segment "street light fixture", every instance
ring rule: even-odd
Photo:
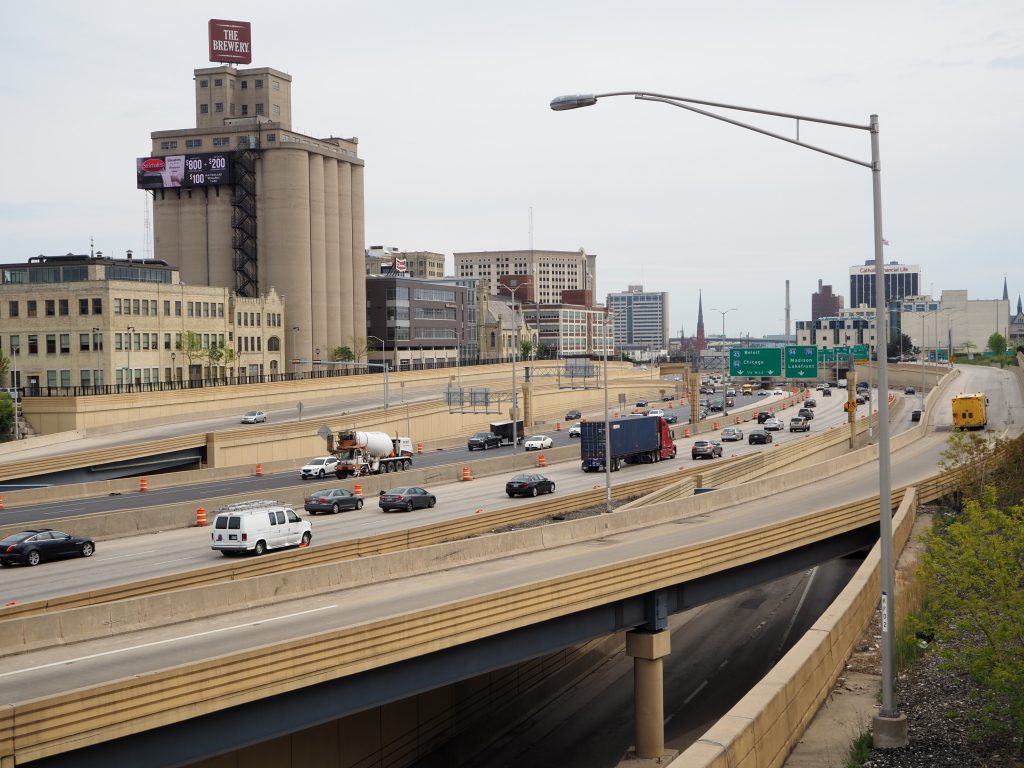
[[[128,365],[128,384],[130,388],[134,381],[133,371],[131,365],[131,353],[133,342],[133,335],[135,330],[134,326],[129,326],[125,329],[128,333],[127,359]]]
[[[381,343],[381,351],[385,356],[383,359],[384,385],[384,409],[387,410],[389,406],[389,366],[386,355],[385,342],[380,338],[369,334],[366,339],[372,339]]]
[[[885,294],[878,116],[871,114],[867,125],[863,125],[695,99],[636,91],[621,91],[598,94],[582,94],[556,97],[550,103],[551,110],[560,111],[595,105],[599,98],[615,96],[632,96],[638,100],[659,102],[680,108],[870,169],[872,174],[873,239],[875,262],[875,296],[881,298],[875,302],[877,347],[883,350],[887,349],[887,331],[883,316]],[[897,747],[907,744],[906,717],[898,712],[894,688],[894,606],[893,601],[894,579],[892,557],[892,529],[888,387],[888,373],[886,367],[880,365],[878,379],[879,399],[879,448],[880,544],[882,634],[882,705],[874,720],[874,744],[881,747]],[[796,120],[798,126],[801,121],[865,131],[870,135],[870,161],[863,161],[709,111],[693,106],[698,105]]]
[[[726,336],[725,331],[725,317],[728,313],[733,311],[737,311],[737,308],[732,308],[724,310],[716,309],[711,307],[710,311],[717,312],[721,314],[722,324],[722,344],[724,350]]]
[[[176,353],[172,351],[171,354],[172,364],[170,380],[173,384],[176,378]]]

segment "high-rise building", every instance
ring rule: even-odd
[[[138,185],[153,195],[154,256],[178,267],[185,284],[227,287],[239,296],[259,296],[273,289],[287,301],[289,331],[284,338],[296,348],[288,351],[288,359],[306,357],[310,349],[358,348],[366,333],[363,161],[357,155],[357,138],[314,138],[292,130],[291,76],[270,67],[241,69],[228,65],[195,69],[195,128],[153,131],[151,157],[138,160]]]
[[[612,332],[615,348],[622,350],[649,350],[656,354],[662,351],[667,351],[669,332],[668,325],[668,292],[645,292],[642,285],[630,285],[625,292],[611,293],[607,295],[607,305],[612,314]]]
[[[499,293],[499,278],[506,276],[523,276],[529,278],[535,287],[535,300],[541,304],[560,303],[564,300],[562,292],[568,290],[594,291],[596,283],[596,256],[586,253],[584,249],[575,251],[530,250],[469,252],[454,253],[455,276],[459,278],[477,277],[487,281],[491,296]]]
[[[883,265],[886,304],[905,297],[919,295],[921,274],[919,265],[903,265],[893,261]],[[876,272],[874,260],[867,260],[863,266],[850,267],[850,308],[862,306],[875,307],[875,276]]]
[[[811,310],[812,320],[816,320],[822,317],[836,316],[843,307],[843,297],[839,295],[834,294],[831,285],[823,285],[823,281],[819,278],[818,283],[818,289],[811,297]]]

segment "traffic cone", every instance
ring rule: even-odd
[[[419,454],[423,454],[424,451],[422,443],[417,443],[416,453]]]
[[[561,422],[556,422],[556,431],[562,431],[562,427]]]
[[[539,455],[538,460],[538,467],[546,467],[546,461],[545,456],[543,453]]]
[[[139,481],[139,492],[146,492],[148,489],[148,483],[147,478],[142,477]]]
[[[354,495],[359,496],[363,496],[363,488],[361,484],[355,484],[353,490]]]
[[[686,437],[691,437],[691,432],[689,427],[685,427],[683,436]]]
[[[468,467],[463,467],[463,478],[462,476],[463,481],[468,481],[472,480],[471,472],[470,467],[466,466]]]
[[[263,475],[262,465],[258,463],[256,466],[256,471],[255,473],[257,477],[262,477]]]
[[[199,507],[196,511],[196,527],[203,527],[207,525],[207,517],[205,508]]]

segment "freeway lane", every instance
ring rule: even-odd
[[[102,542],[92,558],[45,563],[35,568],[7,568],[0,572],[0,598],[23,603],[220,564],[231,565],[219,554],[209,549],[209,529],[189,528]],[[504,482],[511,473],[437,486],[425,484],[440,499],[436,508],[408,513],[382,514],[371,497],[363,510],[313,517],[313,546],[398,530],[431,522],[474,515],[477,509],[492,510],[533,503],[530,499],[509,499],[504,492]],[[831,426],[839,426],[846,415],[840,410],[841,397],[819,406],[811,433],[776,433],[777,441],[770,446],[725,443],[726,456],[742,456],[804,439]],[[676,440],[679,453],[676,460],[648,465],[634,465],[612,474],[613,484],[677,471],[681,467],[713,467],[717,461],[692,461],[689,448],[696,437]],[[604,486],[604,474],[580,472],[577,458],[541,470],[556,482],[558,495]],[[312,481],[295,486],[294,473],[287,474],[288,487],[310,493],[318,488],[353,483]],[[511,456],[511,447],[472,453],[473,458]],[[402,474],[393,475],[394,486],[405,482]],[[254,495],[274,494],[275,490],[257,490]],[[560,437],[565,444],[571,439],[563,432]],[[147,502],[158,493],[154,491],[146,495]],[[212,503],[199,501],[211,510]],[[463,447],[460,455],[470,458]]]
[[[197,622],[134,633],[99,642],[88,642],[65,648],[52,648],[0,660],[1,703],[10,703],[188,663],[208,660],[219,649],[230,652],[281,642],[431,608],[441,611],[449,603],[547,579],[569,579],[571,575],[616,562],[647,560],[660,553],[780,520],[813,514],[821,509],[874,495],[877,490],[877,468],[869,464],[824,482],[805,486],[695,518],[616,534],[600,540],[578,542],[555,550],[517,555],[428,575],[374,584]],[[933,432],[893,456],[893,475],[899,483],[913,482],[933,474],[945,442],[945,432]],[[1022,394],[1007,372],[984,369],[963,372],[963,387],[989,392],[996,413],[1022,413]],[[949,414],[936,411],[935,418],[938,427],[949,427]],[[1011,437],[1020,433],[1020,426],[1014,423],[1008,431]]]
[[[179,503],[195,508],[201,506],[211,509],[210,500],[222,496],[247,493],[272,496],[277,492],[296,485],[297,471],[267,474],[262,477],[248,476],[185,484],[175,487],[150,490],[145,494],[132,493],[119,496],[99,496],[67,501],[17,506],[8,499],[0,513],[0,526],[9,526],[86,514],[110,512],[160,504]],[[498,455],[494,450],[469,452],[463,446],[430,452],[414,458],[414,467],[419,468],[454,463],[464,463],[472,459]],[[746,406],[763,401],[767,407],[784,398],[774,397],[764,398],[748,397],[738,398],[733,413]],[[562,432],[553,431],[541,432],[552,437],[556,446],[571,444],[566,423]],[[681,423],[689,420],[689,406],[682,406],[668,410],[676,415]],[[324,419],[310,419],[310,430],[315,433]],[[180,428],[180,434],[193,434],[202,430],[189,426]],[[583,414],[589,418],[600,418],[600,412],[594,411]],[[351,488],[355,481],[343,481],[341,486]],[[511,454],[511,445],[496,450]],[[336,410],[337,406],[323,406]],[[237,423],[233,423],[231,429],[237,428]],[[651,408],[661,404],[653,403]],[[430,399],[425,394],[422,399]]]

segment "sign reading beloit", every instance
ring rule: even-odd
[[[781,376],[783,372],[783,357],[781,348],[735,348],[730,351],[730,376],[756,377],[761,376]]]

